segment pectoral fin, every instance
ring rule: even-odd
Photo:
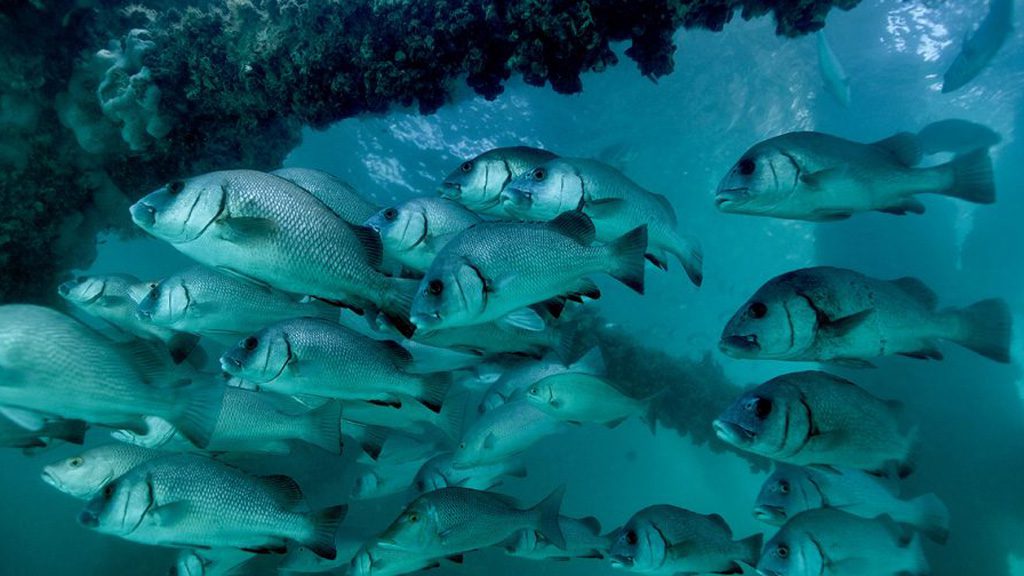
[[[163,527],[170,527],[184,520],[190,511],[191,505],[188,501],[177,501],[154,508],[150,510],[149,515],[156,525]]]
[[[820,189],[827,188],[835,183],[845,179],[848,171],[848,165],[844,164],[838,166],[832,167],[801,175],[800,180],[809,187],[813,189]]]
[[[874,309],[871,308],[843,317],[832,320],[826,319],[824,320],[822,328],[827,330],[830,336],[835,337],[841,337],[845,336],[861,325],[872,313]]]
[[[583,212],[594,219],[607,219],[615,217],[625,206],[625,201],[620,198],[605,198],[607,199],[594,200],[586,202]]]
[[[502,317],[497,321],[503,324],[530,331],[541,331],[545,330],[547,326],[544,320],[533,309],[527,308],[523,308],[514,311]]]
[[[241,244],[261,240],[265,240],[277,232],[278,226],[274,221],[265,218],[245,217],[228,217],[219,220],[220,228],[219,237],[224,240],[236,244]]]

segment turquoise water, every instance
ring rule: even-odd
[[[985,13],[982,2],[927,3],[878,1],[830,15],[826,32],[851,81],[851,105],[843,108],[822,88],[814,37],[791,40],[775,37],[771,21],[733,22],[721,33],[695,31],[678,34],[675,72],[654,83],[639,77],[629,60],[604,73],[586,75],[581,95],[563,96],[514,82],[497,101],[487,102],[466,92],[431,117],[410,110],[348,120],[321,132],[308,132],[284,165],[329,170],[383,205],[434,192],[443,177],[463,160],[496,146],[519,144],[542,147],[566,156],[597,157],[613,162],[638,183],[669,198],[687,229],[702,240],[706,282],[695,289],[676,266],[667,274],[648,267],[646,294],[641,298],[605,277],[598,281],[604,295],[596,304],[605,318],[644,343],[695,360],[710,350],[738,389],[813,364],[734,360],[716,350],[722,327],[740,304],[766,280],[785,271],[816,264],[849,267],[878,278],[920,277],[939,294],[941,305],[964,305],[989,296],[1008,300],[1019,326],[1024,308],[1024,266],[1019,249],[1024,177],[1024,32],[1014,31],[989,67],[967,86],[951,94],[940,94],[941,75],[957,52],[963,33]],[[953,533],[945,546],[925,544],[933,574],[1024,574],[1024,492],[1018,482],[1024,472],[1024,396],[1019,365],[1024,350],[1019,339],[1013,341],[1014,364],[999,365],[948,344],[941,363],[885,357],[874,370],[832,369],[882,397],[900,400],[919,423],[921,444],[908,492],[935,492],[950,506]],[[976,206],[936,196],[922,197],[927,214],[901,217],[870,212],[842,222],[816,224],[723,214],[713,208],[713,191],[740,154],[755,142],[791,130],[816,130],[867,143],[944,118],[961,118],[989,126],[1003,137],[993,151],[998,201],[992,206]],[[561,483],[567,486],[563,514],[599,517],[606,530],[619,526],[641,507],[664,502],[725,517],[738,537],[767,530],[749,511],[767,470],[756,470],[732,452],[715,453],[663,428],[654,434],[633,419],[614,429],[588,425],[542,441],[527,452],[529,478],[508,480],[498,490],[532,503]],[[0,532],[1,574],[164,574],[176,552],[124,542],[77,526],[80,504],[39,481],[42,466],[81,450],[62,445],[29,458],[14,451],[0,453],[0,493],[5,494]],[[345,501],[356,473],[352,451],[334,461],[307,450],[293,459],[261,461],[258,467],[294,475],[312,503]],[[129,272],[143,278],[157,278],[186,266],[186,258],[155,239],[110,237],[102,246],[91,273]],[[435,574],[621,574],[603,561],[533,562],[506,557],[499,549],[469,554],[463,566],[444,566]],[[389,524],[411,496],[353,503],[345,532],[368,538]],[[274,559],[262,559],[252,573],[274,573]],[[86,446],[107,442],[104,430],[93,430]]]

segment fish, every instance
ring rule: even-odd
[[[337,215],[345,221],[353,225],[361,225],[365,220],[378,211],[380,207],[360,193],[351,184],[324,171],[306,168],[291,167],[279,169],[269,173],[284,179],[304,189],[328,207]]]
[[[459,234],[444,247],[422,280],[412,308],[411,320],[418,330],[427,331],[478,324],[500,319],[506,323],[542,331],[547,325],[537,312],[526,307],[560,296],[595,298],[601,293],[587,275],[604,271],[639,293],[643,293],[644,257],[647,241],[647,226],[641,226],[605,246],[593,246],[594,226],[588,217],[578,212],[567,212],[549,223],[520,223],[488,222],[479,224]]]
[[[734,358],[825,362],[852,367],[872,367],[871,358],[895,354],[918,359],[943,359],[937,345],[940,340],[951,341],[996,362],[1009,363],[1012,320],[1007,302],[1000,299],[987,299],[963,308],[937,309],[938,296],[926,285],[914,277],[885,280],[872,278],[852,270],[822,266],[799,269],[777,276],[765,283],[731,318],[722,332],[719,349]]]
[[[515,355],[540,358],[551,350],[561,359],[571,361],[579,354],[578,350],[582,339],[575,322],[571,320],[566,322],[546,320],[544,329],[536,330],[537,326],[522,327],[500,320],[478,324],[415,333],[412,340],[426,345],[446,348],[474,355],[479,362],[502,355]]]
[[[502,206],[501,195],[510,181],[538,165],[556,157],[554,153],[542,149],[523,146],[512,146],[492,149],[464,162],[444,179],[440,192],[444,198],[454,200],[473,211],[478,213],[507,219],[509,215]]]
[[[922,147],[922,152],[929,155],[945,152],[957,154],[964,154],[980,149],[990,148],[1000,143],[1002,139],[1000,135],[987,126],[960,119],[948,119],[930,123],[919,131],[917,135]]]
[[[540,410],[523,398],[507,403],[484,414],[466,430],[453,458],[453,465],[457,468],[475,468],[483,465],[497,463],[526,450],[544,438],[565,431],[569,425]]]
[[[837,56],[832,49],[823,31],[819,30],[816,34],[817,42],[817,53],[819,69],[826,91],[831,95],[844,107],[849,107],[851,101],[850,86],[850,80]]]
[[[604,374],[605,367],[600,348],[594,347],[574,363],[566,365],[560,359],[548,356],[538,361],[525,360],[508,366],[498,366],[497,377],[481,398],[478,411],[483,414],[513,400],[524,398],[527,390],[535,383],[553,375],[571,373]]]
[[[765,140],[748,149],[733,166],[719,184],[714,201],[720,212],[819,222],[844,220],[857,213],[875,211],[898,215],[923,214],[926,206],[914,195],[925,193],[939,194],[978,204],[992,204],[997,200],[991,159],[986,148],[955,156],[949,163],[923,168],[914,168],[922,159],[922,145],[918,137],[908,132],[902,132],[873,143],[861,143],[824,133],[803,131],[788,133]]]
[[[113,443],[94,447],[44,467],[42,474],[43,481],[60,491],[80,500],[91,500],[110,482],[120,477],[138,465],[165,455],[166,453],[137,446],[120,443]]]
[[[186,365],[171,366],[165,355],[148,343],[139,341],[119,345],[79,322],[55,310],[33,305],[12,304],[0,306],[0,411],[26,428],[38,430],[45,420],[54,417],[83,420],[94,425],[145,431],[143,416],[158,416],[172,422],[197,447],[207,446],[219,414],[224,388],[222,384],[199,376]]]
[[[244,568],[256,557],[251,553],[238,550],[220,548],[222,549],[183,550],[179,553],[170,571],[170,576],[238,576],[244,572]]]
[[[284,553],[289,541],[305,545],[324,558],[335,559],[335,534],[347,511],[347,506],[340,505],[309,513],[297,511],[305,504],[300,487],[288,476],[254,476],[211,459],[195,455],[172,455],[145,462],[107,485],[86,506],[79,516],[79,524],[102,533],[145,544],[191,548],[233,548],[255,553]]]
[[[720,439],[742,450],[762,455],[777,461],[798,465],[824,465],[853,468],[870,471],[882,471],[907,462],[916,439],[916,431],[907,427],[903,420],[900,403],[877,398],[848,380],[821,371],[803,371],[776,377],[743,394],[714,421],[713,428]]]
[[[372,230],[345,222],[323,203],[304,189],[276,176],[250,170],[231,170],[214,172],[171,182],[142,198],[130,208],[132,219],[144,231],[164,241],[199,263],[277,289],[346,305],[362,311],[379,309],[407,336],[415,330],[407,321],[410,302],[416,289],[416,281],[385,276],[377,268],[382,262],[383,253],[379,238]]]
[[[342,574],[365,543],[364,538],[351,535],[341,535],[336,543],[337,551],[337,557],[333,560],[324,559],[305,546],[298,546],[290,550],[285,558],[276,566],[279,574],[302,574],[323,573]]]
[[[609,537],[601,534],[601,525],[598,519],[594,517],[575,518],[559,516],[559,524],[566,544],[564,550],[554,546],[535,530],[529,529],[522,530],[504,544],[508,555],[534,560],[568,560],[575,558],[603,559],[611,543]]]
[[[559,420],[574,423],[593,423],[616,427],[629,417],[642,415],[653,427],[654,423],[651,399],[637,399],[627,396],[621,392],[610,382],[602,377],[580,372],[565,372],[544,377],[529,387],[526,392],[526,400],[544,412]]]
[[[567,211],[580,210],[593,221],[598,242],[609,242],[641,225],[647,225],[649,242],[645,256],[659,268],[668,270],[668,254],[673,255],[681,264],[694,285],[700,286],[703,280],[703,252],[696,238],[677,233],[677,214],[666,197],[647,190],[617,170],[599,161],[579,158],[555,158],[538,165],[509,183],[502,195],[503,206],[510,214],[525,220],[550,220]]]
[[[198,336],[166,327],[153,325],[144,321],[137,316],[136,311],[139,303],[151,289],[150,283],[144,282],[133,276],[122,274],[80,276],[61,284],[58,288],[58,294],[64,299],[91,316],[98,318],[119,331],[141,339],[158,341],[166,345],[175,362],[181,362],[190,355],[198,343]]]
[[[206,336],[233,344],[239,339],[277,321],[301,317],[318,317],[333,319],[338,317],[338,309],[323,303],[305,300],[299,297],[202,266],[194,266],[178,272],[156,283],[138,305],[136,311],[137,317],[153,326]]]
[[[301,318],[275,323],[243,339],[221,357],[221,365],[224,372],[257,384],[263,390],[290,395],[311,395],[344,400],[358,400],[401,406],[403,397],[415,399],[434,412],[439,412],[451,383],[451,375],[446,373],[428,374],[414,374],[406,371],[412,361],[411,355],[396,342],[370,339],[333,322],[312,318]]]
[[[17,448],[23,449],[28,453],[50,446],[55,441],[61,441],[81,445],[84,441],[88,426],[86,422],[80,420],[54,419],[43,420],[41,427],[34,430],[27,429],[4,416],[0,409],[0,447]]]
[[[413,488],[421,494],[445,487],[460,487],[481,490],[489,490],[501,485],[503,477],[524,478],[528,475],[525,463],[519,458],[511,457],[489,464],[463,468],[454,465],[454,452],[444,452],[433,457],[422,464],[412,482]]]
[[[116,430],[111,433],[112,438],[124,443],[145,448],[173,451],[188,451],[193,447],[185,437],[180,434],[173,424],[159,417],[146,416],[144,419],[145,427],[143,431],[139,431],[124,429]]]
[[[1002,47],[1013,28],[1013,0],[990,0],[987,14],[973,34],[969,33],[965,34],[961,50],[943,76],[942,93],[950,93],[968,84],[984,70]]]
[[[412,460],[412,461],[389,465],[377,465],[357,476],[351,494],[351,500],[367,500],[387,497],[407,491],[413,484],[414,477],[423,464],[423,460]]]
[[[757,564],[758,573],[767,576],[916,576],[929,574],[929,568],[921,546],[920,536],[906,527],[897,524],[890,518],[867,519],[833,508],[808,510],[793,517],[767,542]]]
[[[897,522],[913,526],[936,542],[945,543],[949,533],[949,510],[935,494],[928,493],[909,500],[901,499],[895,479],[881,477],[855,469],[816,466],[800,467],[779,463],[770,477],[765,480],[754,506],[754,516],[765,523],[779,526],[800,512],[818,508],[835,508],[865,518],[875,518],[886,514]]]
[[[456,202],[444,198],[430,197],[419,197],[381,210],[367,219],[363,224],[374,230],[380,235],[385,257],[390,257],[412,271],[422,274],[429,268],[441,248],[456,235],[466,229],[481,222],[481,217]]]
[[[724,519],[716,514],[705,515],[671,505],[655,505],[636,512],[620,530],[608,553],[614,567],[638,573],[675,574],[737,573],[741,570],[740,563],[754,565],[761,548],[762,535],[758,534],[734,542],[732,531]]]
[[[417,402],[404,403],[399,407],[369,403],[349,403],[345,406],[344,413],[345,421],[397,431],[412,437],[436,439],[442,442],[450,442],[460,437],[465,422],[465,399],[462,393],[453,393],[444,403],[439,414]]]
[[[385,548],[414,552],[436,558],[442,558],[482,548],[498,545],[520,530],[529,529],[538,531],[558,548],[565,549],[565,542],[559,523],[559,514],[564,488],[557,489],[532,508],[521,509],[515,499],[499,494],[459,487],[448,487],[429,492],[414,499],[378,539],[378,543]]]
[[[348,576],[400,576],[411,573],[441,567],[439,559],[415,552],[385,547],[375,540],[371,540],[358,550],[350,562],[347,572]],[[461,557],[456,554],[455,559],[461,563]]]

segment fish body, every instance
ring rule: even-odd
[[[423,463],[417,472],[412,484],[420,494],[447,487],[460,487],[481,490],[489,490],[501,484],[504,477],[524,478],[528,474],[524,462],[518,458],[510,457],[493,463],[464,468],[454,466],[454,453],[446,452],[437,455]]]
[[[921,129],[918,133],[918,138],[921,144],[923,153],[932,154],[947,152],[958,154],[965,154],[980,149],[990,148],[1000,143],[1002,139],[1000,135],[986,126],[960,119],[947,119],[934,122]]]
[[[560,420],[575,423],[594,423],[613,426],[632,416],[644,414],[649,410],[649,401],[631,398],[623,394],[604,378],[590,374],[575,372],[568,372],[549,376],[538,381],[527,389],[526,397],[529,402],[546,413]]]
[[[548,357],[537,361],[523,361],[509,366],[499,365],[497,377],[482,397],[478,411],[483,414],[513,400],[524,398],[527,390],[536,383],[550,376],[567,373],[578,373],[602,374],[605,368],[600,349],[595,347],[576,362],[568,365],[557,359]]]
[[[225,392],[221,413],[207,450],[214,452],[237,452],[286,454],[291,452],[290,441],[302,441],[337,455],[342,452],[341,424],[342,408],[339,402],[328,402],[314,410],[302,411],[277,400],[270,394],[229,387]]]
[[[592,246],[595,228],[585,215],[573,212],[564,214],[549,223],[487,222],[471,227],[454,238],[440,252],[423,279],[413,305],[412,321],[422,331],[485,323],[501,318],[514,324],[533,325],[539,330],[544,329],[544,321],[534,312],[524,308],[559,296],[596,297],[600,293],[587,275],[606,272],[641,293],[643,285],[643,256],[646,245],[646,228],[639,227],[606,246]],[[525,319],[512,316],[512,312],[528,315]]]
[[[365,221],[366,226],[377,231],[381,238],[385,256],[392,258],[409,269],[422,274],[428,269],[442,247],[457,234],[482,221],[478,214],[451,200],[433,197],[422,197],[409,200],[401,204],[380,210]]]
[[[352,500],[365,500],[382,498],[407,491],[413,484],[414,478],[417,472],[423,464],[423,460],[412,460],[407,462],[378,465],[357,476],[351,494]]]
[[[43,481],[64,493],[79,499],[90,500],[95,496],[110,482],[120,477],[138,465],[167,454],[162,452],[122,443],[113,443],[95,447],[44,467],[42,474]]]
[[[734,542],[731,529],[722,517],[716,514],[704,515],[670,505],[654,505],[637,512],[620,531],[609,552],[613,565],[631,572],[663,575],[725,573],[738,570],[740,562],[753,565],[760,550],[762,538],[760,534]]]
[[[832,49],[823,31],[816,32],[819,70],[827,92],[833,96],[842,106],[848,107],[851,101],[850,86],[850,80],[837,56]]]
[[[347,574],[351,576],[399,576],[424,570],[440,567],[439,559],[420,553],[386,547],[374,540],[366,543],[355,555],[350,562]]]
[[[44,448],[48,446],[55,440],[63,441],[75,444],[83,444],[88,424],[80,420],[52,419],[44,420],[38,429],[30,430],[9,419],[2,414],[4,409],[0,408],[0,447],[19,448],[31,451],[37,448]]]
[[[454,200],[475,212],[507,219],[509,215],[502,206],[501,196],[508,183],[520,175],[557,156],[553,153],[542,149],[521,146],[492,149],[464,162],[447,176],[443,182],[441,193],[443,197]]]
[[[596,160],[577,158],[554,158],[519,176],[506,187],[502,197],[506,211],[515,216],[527,220],[550,220],[567,211],[580,210],[593,220],[597,241],[608,242],[641,225],[647,225],[649,240],[646,256],[659,267],[667,269],[667,253],[678,259],[695,285],[701,285],[703,261],[700,245],[695,239],[682,236],[677,232],[677,215],[667,197],[646,190],[614,168]]]
[[[238,575],[243,566],[255,558],[253,553],[233,549],[195,550],[186,549],[181,551],[178,555],[173,566],[170,571],[170,576],[225,576]]]
[[[545,437],[564,431],[568,425],[552,417],[523,399],[507,403],[484,414],[466,430],[454,457],[453,465],[458,468],[473,468],[487,464],[493,464],[525,451]]]
[[[906,462],[914,444],[915,434],[904,427],[898,403],[882,401],[848,380],[819,371],[806,371],[788,374],[770,380],[741,396],[715,420],[714,427],[719,438],[743,450],[763,455],[777,461],[798,465],[816,464],[879,471],[892,465]]]
[[[918,535],[888,518],[866,519],[839,510],[827,508],[802,512],[788,521],[765,546],[757,565],[758,573],[768,576],[917,576],[930,573]]]
[[[865,144],[818,132],[791,132],[760,142],[745,152],[719,184],[715,199],[716,207],[723,212],[812,221],[831,221],[845,219],[859,212],[877,211],[900,215],[924,213],[926,207],[913,196],[922,193],[936,193],[976,203],[989,204],[996,201],[991,159],[984,148],[958,156],[948,163],[926,168],[914,168],[922,159],[922,144],[917,136],[904,132],[874,143]]]
[[[990,0],[989,10],[984,19],[973,34],[966,34],[961,50],[943,77],[942,93],[947,93],[955,91],[967,84],[980,74],[1002,47],[1013,28],[1013,0]]]
[[[595,517],[575,518],[560,516],[559,523],[565,542],[565,549],[554,546],[535,530],[526,529],[513,536],[505,545],[508,555],[534,560],[568,560],[574,558],[582,558],[603,559],[611,543],[609,537],[601,534],[601,524]]]
[[[353,225],[360,225],[368,218],[379,210],[378,206],[364,197],[350,184],[326,172],[313,169],[292,167],[275,170],[271,174],[289,181],[304,189],[319,200],[345,221]]]
[[[811,267],[786,273],[769,280],[736,312],[723,331],[719,349],[734,358],[748,358],[830,362],[854,366],[868,366],[871,358],[894,354],[917,358],[942,359],[937,341],[949,340],[997,362],[1008,362],[1012,319],[1006,302],[997,299],[985,300],[961,309],[937,310],[937,296],[920,280],[908,277],[892,280],[875,279],[851,270],[829,267]]]

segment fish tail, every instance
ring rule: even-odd
[[[342,406],[340,402],[332,401],[306,414],[306,423],[304,439],[308,442],[329,452],[338,454],[342,452],[343,443],[341,433]]]
[[[48,432],[48,437],[79,445],[84,444],[85,435],[88,428],[88,424],[81,420],[62,420],[53,426]]]
[[[223,401],[225,386],[217,380],[212,378],[204,378],[195,381],[187,387],[178,392],[186,397],[184,408],[177,416],[171,420],[179,432],[198,448],[203,448],[207,447],[213,435],[220,413]]]
[[[411,338],[416,329],[409,319],[413,300],[419,285],[418,281],[414,280],[395,278],[388,278],[388,286],[381,307],[381,311],[392,326],[407,338]]]
[[[962,309],[954,312],[959,321],[959,329],[953,340],[965,347],[983,356],[1002,363],[1008,363],[1010,359],[1010,344],[1012,332],[1012,319],[1008,305],[1004,300],[996,298],[981,301]]]
[[[644,291],[645,253],[647,249],[648,237],[647,225],[643,225],[634,229],[613,241],[607,246],[610,256],[611,266],[608,272],[613,277],[640,294]]]
[[[453,393],[452,396],[445,399],[443,408],[439,414],[437,421],[437,427],[448,437],[457,442],[461,438],[464,426],[466,422],[466,411],[468,403],[467,394],[461,393]]]
[[[558,548],[564,550],[566,549],[566,542],[560,526],[560,510],[566,486],[561,486],[531,509],[538,514],[536,530],[550,542]]]
[[[756,565],[761,554],[763,543],[763,534],[758,533],[742,540],[736,542],[738,551],[737,560],[750,565]]]
[[[979,149],[965,154],[959,155],[946,165],[952,172],[954,182],[950,188],[937,192],[941,194],[980,204],[990,204],[995,202],[996,196],[992,163],[987,149]]]
[[[174,334],[167,340],[166,344],[172,359],[175,364],[179,364],[192,356],[194,351],[198,353],[202,350],[197,347],[200,337],[194,334],[180,332]]]
[[[914,533],[907,544],[906,549],[907,554],[906,559],[907,564],[898,573],[904,576],[924,576],[931,573],[921,542],[921,537],[919,533]]]
[[[347,514],[348,505],[337,505],[313,513],[308,517],[313,527],[309,538],[301,542],[317,555],[328,560],[334,560],[337,555],[335,544],[336,534],[339,526]]]
[[[681,264],[690,279],[695,286],[701,286],[703,279],[703,255],[700,243],[693,235],[679,235],[672,231],[670,236],[670,240],[666,248]]]
[[[435,413],[440,413],[445,399],[452,384],[452,380],[451,373],[446,372],[424,375],[421,381],[422,386],[420,393],[416,396],[416,400]]]
[[[914,511],[914,525],[919,529],[930,539],[941,544],[945,543],[948,538],[950,521],[948,508],[934,493],[929,493],[911,500],[910,505]]]
[[[987,148],[999,143],[1001,139],[1000,135],[986,126],[960,119],[952,119],[934,122],[927,125],[917,133],[924,153],[930,154]]]

